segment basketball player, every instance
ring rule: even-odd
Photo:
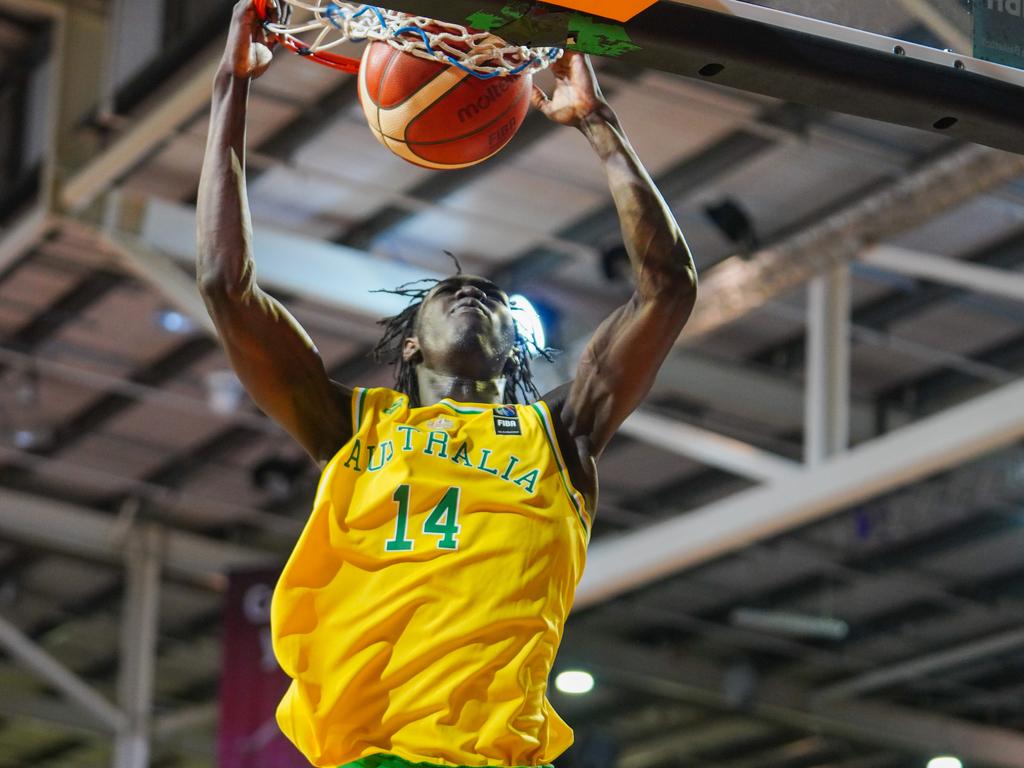
[[[690,253],[671,212],[632,149],[583,56],[568,54],[555,66],[556,84],[550,97],[535,92],[534,105],[553,122],[580,130],[606,171],[635,275],[635,293],[595,331],[572,381],[532,404],[517,404],[509,380],[523,382],[526,362],[505,293],[488,279],[461,275],[438,282],[389,328],[409,330],[395,341],[406,375],[399,390],[351,388],[330,380],[313,343],[282,306],[256,285],[243,163],[247,96],[251,80],[269,66],[271,55],[249,0],[237,4],[222,66],[216,77],[209,140],[199,195],[198,280],[233,367],[257,404],[295,438],[324,469],[312,514],[281,577],[273,602],[274,651],[293,681],[278,710],[278,724],[316,766],[534,766],[548,764],[572,743],[572,732],[546,701],[546,686],[583,564],[597,497],[597,462],[619,425],[643,398],[695,305],[696,274]],[[303,269],[302,253],[294,253],[295,269]]]

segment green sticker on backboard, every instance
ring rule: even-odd
[[[575,40],[569,47],[575,50],[602,56],[617,57],[639,49],[638,45],[634,44],[623,26],[601,22],[595,22],[591,17],[573,13],[569,25],[569,31]]]
[[[981,59],[1018,68],[1024,69],[1024,0],[974,0],[973,5],[974,27],[974,56]]]
[[[517,3],[504,6],[499,13],[483,10],[466,17],[466,23],[472,28],[491,32],[498,36],[532,46],[555,46],[600,56],[617,57],[638,49],[623,25],[596,19],[590,16],[577,13],[544,11],[528,4]]]

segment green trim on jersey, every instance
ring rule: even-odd
[[[543,430],[553,454],[563,486],[572,505],[588,537],[590,532],[581,502],[583,497],[574,487],[571,482],[553,429],[553,425],[549,423],[546,406],[535,403],[528,407],[535,411],[541,423]]]
[[[465,415],[476,415],[484,413],[491,409],[477,408],[469,407],[463,404],[456,405],[455,402],[447,398],[445,398],[438,403],[458,414]]]
[[[368,389],[360,387],[353,390],[354,412],[353,435],[357,434],[361,426],[362,417],[364,412],[365,401]]]

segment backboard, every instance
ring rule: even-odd
[[[513,2],[506,0],[390,0],[395,9],[485,29],[513,43],[560,46],[794,102],[950,135],[958,139],[1024,153],[1024,71],[973,56],[970,15],[961,0],[838,0],[670,0],[611,4],[630,13],[640,5],[639,12],[625,20],[602,17],[580,8],[599,9],[601,0],[567,0],[563,3]],[[1017,3],[1021,0],[975,0],[983,3]]]

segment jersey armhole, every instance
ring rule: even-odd
[[[537,415],[556,462],[561,481],[571,504],[589,541],[592,521],[592,513],[588,509],[584,496],[573,484],[569,476],[567,465],[562,454],[554,427],[553,419],[550,410],[545,402],[539,400],[528,407]]]

